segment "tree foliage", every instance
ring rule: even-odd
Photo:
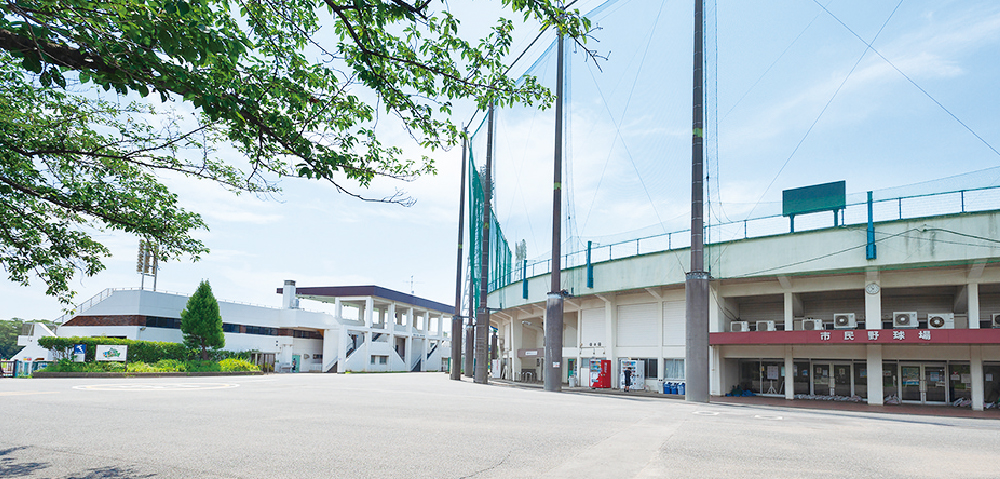
[[[190,348],[199,348],[203,360],[209,359],[207,348],[222,348],[225,344],[225,340],[219,306],[213,294],[208,280],[201,282],[197,290],[189,299],[185,308],[181,313],[181,328],[183,335],[184,345]]]
[[[67,301],[72,295],[67,283],[78,270],[89,276],[101,271],[109,250],[91,236],[90,230],[120,230],[159,242],[163,259],[208,251],[191,233],[206,226],[199,215],[177,207],[177,198],[162,183],[157,173],[167,171],[216,181],[235,191],[276,192],[273,179],[284,175],[328,180],[340,191],[368,200],[409,204],[412,200],[400,192],[379,199],[357,193],[379,176],[406,180],[436,171],[432,160],[406,158],[399,147],[383,145],[374,131],[381,114],[396,117],[419,144],[432,151],[453,145],[459,133],[449,117],[455,99],[471,98],[479,104],[548,104],[551,96],[532,78],[517,79],[509,71],[512,22],[501,18],[483,39],[469,39],[459,34],[459,20],[449,12],[447,2],[383,0],[13,0],[0,4],[0,204],[0,259],[11,280],[26,284],[34,273],[48,285],[48,293]],[[576,12],[558,8],[552,0],[500,0],[507,10],[582,41],[590,24]],[[246,157],[239,166],[220,159],[212,146],[225,142]]]

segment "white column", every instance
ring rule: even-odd
[[[875,271],[866,273],[865,312],[865,319],[866,329],[882,329],[881,301],[881,293],[879,276],[878,271]],[[879,286],[879,290],[873,294],[868,291],[868,285],[873,284]],[[881,385],[881,372],[878,373],[879,383]],[[881,364],[878,370],[881,371]]]
[[[600,296],[605,302],[606,328],[606,344],[604,344],[606,353],[606,359],[611,360],[611,365],[610,369],[611,373],[611,388],[616,388],[619,383],[618,377],[617,350],[616,352],[617,336],[617,303],[615,294],[611,294],[606,296]]]
[[[373,322],[373,308],[374,310],[373,298],[370,297],[365,299],[365,304],[363,314],[366,329],[367,328],[372,328]]]
[[[784,305],[784,325],[785,331],[790,331],[794,329],[794,299],[792,291],[786,291],[783,293]]]
[[[348,331],[344,325],[341,325],[338,331],[339,340],[338,363],[338,373],[342,373],[346,372],[346,363],[349,340],[349,336]]]
[[[523,325],[520,313],[515,311],[511,324],[511,337],[510,341],[511,361],[511,380],[519,380],[522,369],[521,360],[517,354],[517,350],[525,347],[523,344]]]
[[[978,329],[980,326],[980,313],[978,291],[978,283],[970,283],[968,286],[968,320],[970,329]]]
[[[577,351],[575,376],[577,381],[577,386],[584,386],[585,381],[582,375],[584,371],[582,363],[583,358],[581,344],[582,346],[582,303],[580,308],[577,311],[577,335],[576,339]],[[589,369],[587,372],[588,378],[586,381],[589,381]]]
[[[883,400],[884,394],[883,387],[882,364],[883,357],[881,344],[866,344],[867,352],[867,360],[866,364],[867,370],[867,392],[868,396],[867,401],[869,405],[883,405]],[[866,312],[866,327],[867,325],[867,314]],[[868,295],[872,297],[878,295]]]
[[[794,351],[792,345],[784,345],[784,379],[785,399],[790,400],[794,399]],[[791,293],[786,293],[786,308],[789,304],[787,300]],[[787,308],[786,310],[786,318],[787,316]]]
[[[369,297],[367,299],[366,297],[363,315],[365,323],[366,329],[364,333],[365,337],[363,350],[364,354],[363,361],[364,366],[362,370],[366,372],[370,371],[371,355],[371,348],[370,348],[373,337],[371,330],[373,323],[373,316],[374,310],[373,298]]]
[[[343,306],[340,298],[336,298],[335,301],[335,317],[339,319],[343,319]]]
[[[395,338],[395,302],[390,302],[386,313],[385,326],[388,337],[387,339],[390,351],[394,351],[396,347]],[[390,369],[391,371],[391,361],[389,361]],[[405,359],[404,361],[404,367],[405,365]]]
[[[406,335],[405,344],[405,354],[404,361],[407,373],[411,370],[414,356],[413,353],[413,335],[415,331],[413,328],[414,308],[409,307],[406,313],[406,317],[405,321],[408,334]]]
[[[980,411],[984,410],[984,399],[985,391],[984,376],[982,354],[982,345],[970,345],[970,372],[972,376],[971,392],[972,400],[972,409],[976,411]]]

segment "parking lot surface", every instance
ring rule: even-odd
[[[871,478],[1000,477],[996,455],[1000,447],[1000,420],[781,408],[745,404],[698,404],[652,397],[568,393],[554,394],[535,389],[451,381],[442,373],[396,374],[296,374],[215,378],[0,380],[0,401],[5,415],[0,421],[0,477],[51,478],[604,478],[608,477]]]

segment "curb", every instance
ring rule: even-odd
[[[241,371],[197,372],[156,372],[150,373],[128,372],[50,372],[36,371],[32,374],[32,378],[39,379],[74,378],[151,378],[205,376],[231,376],[254,375],[264,375],[264,372],[256,371]]]

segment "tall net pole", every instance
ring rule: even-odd
[[[488,381],[487,375],[488,359],[487,348],[489,321],[488,294],[490,229],[491,225],[492,167],[494,127],[494,107],[492,102],[489,106],[485,174],[483,175],[484,207],[482,230],[482,251],[480,291],[480,306],[477,313],[475,329],[475,349],[474,382],[485,385]]]
[[[551,392],[561,392],[562,384],[563,320],[564,301],[561,284],[561,214],[563,119],[564,45],[563,35],[559,33],[557,43],[557,62],[555,116],[555,132],[552,231],[551,288],[547,296],[545,326],[544,390]]]
[[[708,324],[709,302],[709,274],[704,271],[703,181],[704,173],[704,0],[695,0],[695,11],[693,75],[692,183],[691,198],[691,258],[690,271],[686,276],[686,344],[685,379],[686,383],[685,400],[695,402],[709,402],[709,347]]]
[[[468,134],[463,124],[462,162],[460,186],[457,255],[456,287],[455,300],[455,310],[452,320],[451,366],[450,379],[455,380],[461,380],[461,368],[463,331],[461,295],[462,287],[462,270],[465,203],[465,186],[467,170],[467,160]]]

